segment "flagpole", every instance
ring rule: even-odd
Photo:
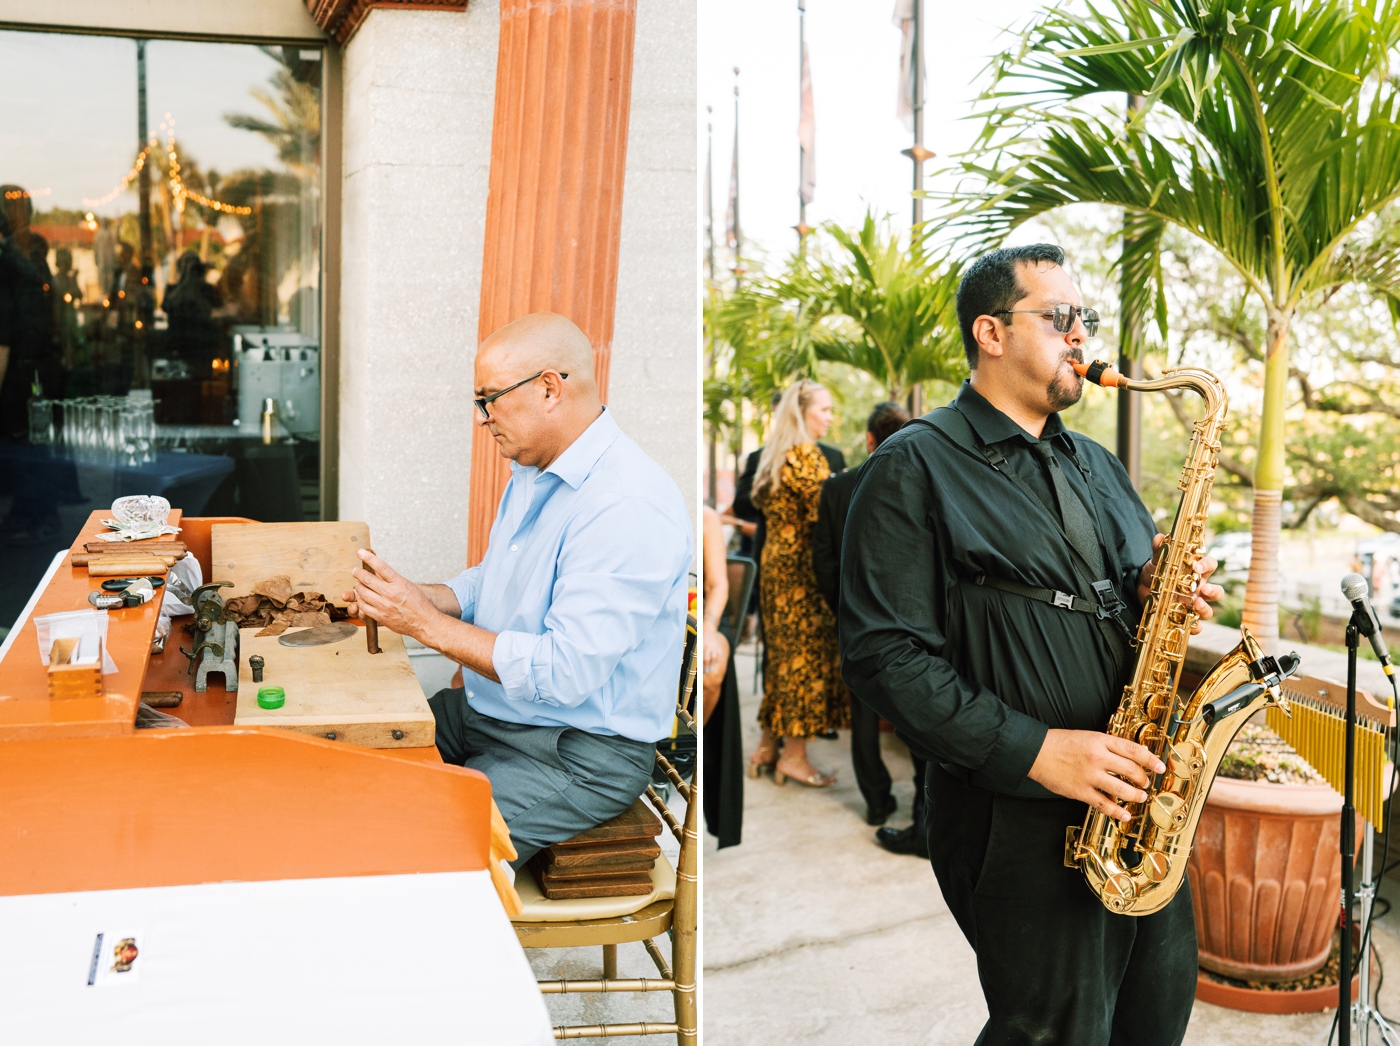
[[[922,61],[922,43],[921,39],[922,23],[922,0],[914,0],[913,15],[913,37],[911,63],[913,74],[913,105],[914,135],[913,152],[914,174],[913,225],[918,226],[922,221],[922,198],[917,194],[923,187],[922,181],[923,159],[918,150],[922,149],[923,109]]]
[[[734,70],[735,79],[734,90],[734,136],[731,181],[732,181],[731,196],[732,226],[731,230],[735,283],[735,290],[738,291],[743,270],[741,266],[742,242],[738,183],[739,165],[739,87],[738,80],[740,69],[736,66]]]
[[[805,155],[799,136],[799,221],[796,227],[799,239],[799,252],[804,248],[807,233],[806,212],[806,200],[802,188],[805,169]],[[806,62],[805,37],[805,0],[798,0],[797,5],[799,13],[799,111],[803,101],[802,80]]]
[[[705,180],[706,233],[706,262],[708,279],[713,282],[715,274],[713,212],[712,177],[713,142],[711,115],[713,110],[712,106],[707,106],[707,164]]]

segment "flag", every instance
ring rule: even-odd
[[[704,190],[706,214],[705,237],[705,249],[708,275],[710,279],[714,279],[714,233],[713,216],[712,178],[713,143],[711,127],[707,122],[707,159],[704,182]]]
[[[915,6],[918,0],[896,0],[892,21],[901,31],[901,40],[897,110],[896,114],[911,132],[914,128],[914,107],[916,92],[916,80],[912,62],[915,39]],[[925,96],[926,76],[926,67],[923,54],[920,47],[917,76],[918,96],[921,100]]]
[[[798,131],[801,150],[800,194],[803,205],[809,205],[813,202],[815,183],[814,112],[809,54],[805,41],[802,46],[801,91],[800,117]]]
[[[734,139],[728,200],[726,215],[726,243],[736,256],[740,253],[742,245],[742,236],[740,224],[739,203],[739,137],[737,91],[736,90]]]

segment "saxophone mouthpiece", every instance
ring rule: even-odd
[[[1103,361],[1096,361],[1086,364],[1070,360],[1070,364],[1075,371],[1090,381],[1105,387],[1116,387],[1120,384],[1121,374]]]

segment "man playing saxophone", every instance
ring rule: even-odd
[[[1118,819],[1129,817],[1117,801],[1143,802],[1150,776],[1166,769],[1148,748],[1104,732],[1133,669],[1132,637],[1148,593],[1160,536],[1119,461],[1089,438],[1066,430],[1058,413],[1080,399],[1083,380],[1072,367],[1097,329],[1098,314],[1083,308],[1059,247],[1044,244],[995,250],[970,265],[959,286],[957,310],[971,373],[953,404],[907,426],[872,455],[853,496],[842,553],[841,640],[845,680],[859,697],[891,722],[914,753],[928,761],[926,817],[932,864],[947,904],[975,952],[989,1015],[978,1045],[1167,1046],[1182,1041],[1194,996],[1197,945],[1188,887],[1152,915],[1134,917],[1109,913],[1077,868],[1064,865],[1066,826],[1083,823],[1086,804]],[[1216,564],[1202,556],[1193,609],[1203,619],[1224,591],[1207,581]]]

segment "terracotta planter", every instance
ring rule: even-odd
[[[1278,982],[1306,977],[1325,964],[1338,918],[1341,865],[1339,851],[1341,796],[1327,785],[1289,785],[1216,778],[1202,813],[1188,867],[1202,968],[1239,980]],[[1358,839],[1363,823],[1358,815]]]

